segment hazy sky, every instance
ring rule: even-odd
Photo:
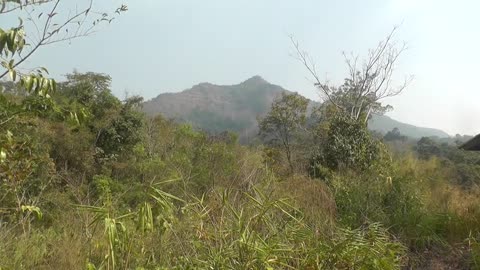
[[[315,0],[141,0],[100,0],[103,7],[119,6],[122,2],[129,6],[129,11],[100,32],[87,38],[46,48],[29,61],[29,65],[44,64],[57,76],[74,70],[102,72],[112,75],[114,92],[121,98],[126,90],[131,94],[139,94],[149,99],[163,92],[174,92],[183,90],[201,82],[209,82],[217,84],[236,84],[254,75],[260,75],[270,82],[301,93],[310,98],[318,99],[316,91],[307,78],[307,71],[291,56],[292,48],[287,35],[292,33],[316,61],[320,74],[324,74],[334,82],[341,83],[346,71],[341,51],[347,51],[365,55],[367,49],[373,47],[390,32],[394,25],[401,24],[396,40],[408,42],[409,49],[400,60],[397,74],[400,79],[405,75],[415,75],[415,80],[401,96],[386,101],[396,108],[389,115],[398,120],[412,124],[443,129],[451,134],[459,133],[466,134],[480,133],[480,92],[478,79],[480,56],[480,0],[348,0],[325,1]]]

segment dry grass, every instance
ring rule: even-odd
[[[322,229],[331,228],[334,222],[336,215],[336,207],[335,200],[328,186],[323,182],[319,180],[314,180],[302,175],[295,175],[283,181],[277,183],[276,192],[279,196],[286,196],[291,197],[294,204],[297,207],[304,213],[306,221],[318,229]]]

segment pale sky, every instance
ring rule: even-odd
[[[293,34],[305,50],[309,51],[316,63],[320,74],[325,74],[333,82],[341,83],[346,74],[342,51],[364,54],[388,34],[395,25],[401,24],[396,40],[408,42],[409,48],[400,60],[397,76],[415,75],[415,80],[401,95],[386,101],[395,107],[388,115],[400,121],[421,126],[439,128],[451,134],[480,134],[480,90],[477,81],[480,58],[480,0],[335,0],[160,0],[100,0],[102,7],[113,7],[125,2],[130,10],[94,36],[45,48],[29,61],[28,66],[45,65],[57,77],[73,70],[102,72],[113,76],[113,92],[121,98],[127,90],[131,94],[139,94],[149,99],[163,92],[178,92],[201,82],[220,84],[236,84],[258,74],[268,81],[317,100],[317,92],[308,79],[306,70],[290,55],[293,51],[287,34]]]

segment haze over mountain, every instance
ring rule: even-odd
[[[227,130],[237,132],[242,140],[247,140],[256,135],[258,129],[257,124],[257,118],[263,116],[268,112],[273,101],[284,92],[292,92],[277,85],[271,84],[259,76],[255,76],[243,82],[235,85],[217,85],[209,83],[201,83],[181,92],[175,93],[164,93],[144,103],[143,110],[150,116],[161,114],[169,118],[187,122],[198,128],[213,132],[219,132]],[[440,137],[450,137],[447,133],[441,130],[430,128],[419,127],[397,121],[387,116],[373,116],[369,123],[369,129],[383,133],[397,127],[403,135],[415,138],[435,136]],[[317,102],[311,101],[310,106],[314,106]]]

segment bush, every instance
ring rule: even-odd
[[[334,170],[345,169],[351,169],[363,171],[373,166],[376,162],[380,160],[385,149],[384,145],[378,140],[373,138],[364,123],[352,119],[341,113],[337,113],[331,121],[327,132],[325,144],[318,147],[317,151],[313,155],[310,162],[311,167],[315,169],[320,164],[324,165],[329,168]]]

